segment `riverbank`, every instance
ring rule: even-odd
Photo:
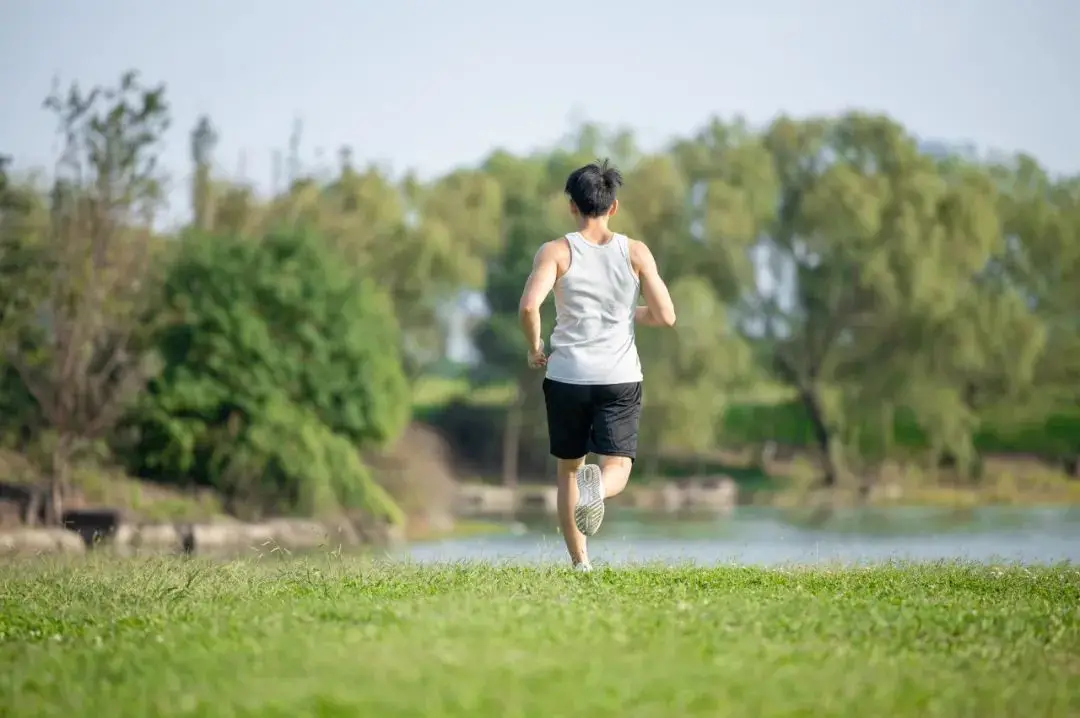
[[[0,556],[45,556],[51,554],[75,555],[90,552],[115,556],[191,555],[210,556],[263,556],[277,553],[379,549],[398,547],[407,539],[401,527],[382,525],[363,526],[344,519],[336,521],[321,521],[282,518],[253,523],[224,519],[203,523],[167,523],[115,522],[115,513],[88,511],[70,515],[66,528],[42,526],[0,529]]]
[[[639,568],[576,574],[560,568],[501,568],[464,565],[424,568],[327,557],[215,563],[198,560],[100,560],[22,562],[6,567],[0,624],[0,712],[10,716],[151,715],[493,716],[522,715],[596,716],[839,715],[942,716],[1069,715],[1080,703],[1080,614],[1080,573],[1074,568],[1002,568],[953,565],[807,570]],[[584,631],[572,627],[581,616],[591,616]]]

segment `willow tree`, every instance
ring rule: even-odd
[[[985,333],[1009,330],[1029,344],[1026,362],[1037,353],[1038,333],[1024,319],[1002,320],[1000,309],[1014,300],[983,278],[1002,245],[992,186],[975,170],[951,182],[902,127],[885,117],[853,113],[836,119],[776,120],[759,139],[736,124],[733,128],[714,123],[695,141],[676,148],[699,187],[701,269],[735,305],[745,335],[769,361],[777,377],[791,387],[810,422],[821,454],[825,485],[834,485],[844,472],[845,444],[853,443],[853,428],[890,405],[909,405],[932,432],[957,452],[970,440],[972,425],[961,396],[966,378],[1009,371],[994,363]],[[944,346],[963,339],[966,352],[951,352],[947,363],[941,359]],[[973,335],[972,317],[984,318],[983,334]],[[747,268],[751,256],[756,258],[756,272]]]
[[[106,437],[152,372],[152,356],[141,343],[140,332],[148,294],[157,288],[149,273],[154,251],[152,224],[161,201],[161,177],[157,165],[158,144],[170,121],[163,86],[146,87],[135,72],[128,72],[115,87],[96,87],[86,93],[73,83],[65,94],[55,90],[44,103],[57,119],[63,150],[56,168],[47,216],[23,229],[21,272],[3,279],[4,287],[14,287],[21,301],[5,308],[0,348],[35,399],[48,430],[43,436],[50,480],[50,521],[60,522],[73,459],[92,442]]]

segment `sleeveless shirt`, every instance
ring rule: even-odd
[[[579,232],[566,234],[571,254],[570,267],[554,286],[556,322],[550,341],[552,350],[547,363],[547,378],[563,383],[585,385],[619,384],[642,381],[642,371],[636,346],[634,316],[640,292],[639,279],[632,270],[627,237],[616,233],[608,243],[599,245],[588,242]]]

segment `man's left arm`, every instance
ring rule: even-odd
[[[530,356],[542,353],[541,326],[540,307],[553,288],[557,278],[557,264],[553,244],[549,242],[544,244],[537,252],[534,258],[532,270],[526,282],[519,304],[519,315],[522,332],[529,348]]]

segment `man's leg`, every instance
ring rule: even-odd
[[[590,448],[598,457],[599,466],[586,465],[579,471],[578,480],[580,497],[575,512],[576,525],[587,535],[592,535],[598,530],[605,513],[604,500],[620,493],[625,489],[636,453],[642,396],[641,383],[593,386],[593,409]]]
[[[633,460],[626,456],[606,456],[602,455],[597,457],[601,472],[605,498],[611,498],[621,493],[626,488],[633,464]]]
[[[624,456],[606,456],[600,455],[597,464],[582,465],[577,471],[576,480],[577,497],[574,502],[574,524],[586,536],[595,534],[603,521],[605,513],[605,500],[620,493],[626,486],[632,466],[632,459]]]
[[[577,477],[579,469],[584,465],[584,457],[568,460],[558,458],[557,495],[557,505],[560,528],[569,554],[574,565],[589,565],[587,553],[586,537],[580,532],[575,524],[574,508],[578,500],[578,492]]]
[[[560,528],[569,554],[574,565],[589,568],[585,536],[575,527],[574,508],[578,500],[577,475],[585,460],[592,417],[588,400],[590,388],[566,384],[545,379],[543,386],[549,435],[550,451],[557,459],[557,504]]]

